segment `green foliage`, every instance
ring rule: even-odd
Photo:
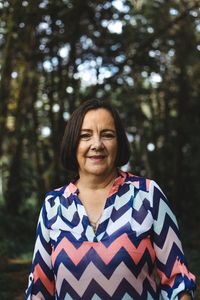
[[[32,253],[33,249],[33,243],[35,234],[37,219],[37,214],[30,211],[23,214],[19,214],[15,216],[9,214],[4,207],[0,206],[0,258],[15,258],[21,256],[23,259],[29,252],[29,258],[31,257],[30,253]]]

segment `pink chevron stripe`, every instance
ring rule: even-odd
[[[133,181],[135,182],[130,182],[132,185],[138,189],[139,189],[139,181]]]
[[[135,247],[131,241],[130,240],[127,234],[125,233],[115,240],[109,247],[105,247],[103,243],[99,243],[98,246],[94,247],[95,250],[104,262],[107,265],[118,252],[122,247],[128,252],[130,256],[133,260],[135,264],[139,264],[138,263],[141,259],[146,249],[148,249],[153,261],[155,260],[155,255],[150,239],[143,239],[140,243],[138,247]]]
[[[65,250],[65,251],[68,255],[75,265],[79,265],[78,264],[88,251],[92,248],[92,244],[95,244],[95,242],[83,242],[83,243],[77,250],[74,246],[65,236],[56,248],[52,253],[52,264],[54,265],[56,258],[59,255],[60,251]]]
[[[98,253],[99,257],[103,260],[105,264],[108,264],[112,259],[118,252],[122,247],[128,252],[130,256],[133,260],[135,264],[138,264],[143,255],[145,250],[148,249],[153,261],[155,260],[155,255],[150,239],[146,238],[141,241],[138,247],[135,247],[131,241],[126,233],[117,238],[108,248],[101,242],[84,242],[77,250],[73,245],[65,236],[52,254],[52,264],[54,265],[56,258],[59,254],[61,250],[64,250],[76,266],[80,262],[87,252],[92,248]]]
[[[45,287],[52,296],[54,295],[55,289],[55,285],[54,281],[50,281],[49,279],[44,272],[40,266],[39,263],[35,266],[35,268],[33,273],[34,283],[39,279],[40,279]]]
[[[126,178],[126,174],[124,172],[120,171],[120,176],[116,178],[112,187],[109,193],[108,197],[110,197],[114,194],[117,193],[117,192],[119,188],[119,186],[123,184]]]
[[[146,180],[146,188],[148,192],[150,188],[150,186],[151,180],[147,179]]]
[[[185,263],[181,263],[177,256],[176,262],[175,260],[174,266],[171,273],[170,278],[167,277],[162,271],[158,270],[158,273],[161,279],[161,283],[169,285],[171,287],[173,287],[174,283],[175,280],[177,275],[180,274],[182,276],[186,275],[189,279],[195,281],[196,279],[196,277],[191,273],[188,270],[184,264]]]
[[[66,198],[70,196],[70,194],[76,193],[74,192],[78,189],[77,188],[74,184],[70,183],[66,188],[63,194]]]

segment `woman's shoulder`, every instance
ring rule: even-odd
[[[140,190],[144,192],[149,192],[150,190],[150,188],[155,182],[151,179],[141,176],[135,174],[131,172],[123,172],[126,173],[126,178],[125,182],[134,186],[135,188]]]
[[[63,199],[65,199],[65,200],[70,197],[70,195],[74,194],[77,190],[77,187],[72,183],[74,182],[70,182],[58,188],[56,188],[46,193],[44,201],[44,205],[47,206],[53,207],[54,206]]]
[[[139,195],[145,199],[149,201],[151,206],[153,205],[153,199],[157,198],[161,198],[167,199],[166,195],[164,193],[159,185],[155,180],[140,176],[135,174],[131,172],[126,172],[126,176],[125,183],[129,184],[134,186],[135,190],[135,194]]]
[[[130,172],[127,173],[126,182],[129,184],[134,186],[134,205],[139,207],[142,205],[147,208],[146,209],[150,210],[159,208],[160,202],[164,201],[168,205],[169,205],[168,200],[166,196],[163,192],[159,185],[158,186],[157,182],[152,179],[136,175]]]

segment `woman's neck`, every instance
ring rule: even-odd
[[[76,183],[77,186],[80,190],[82,186],[85,189],[94,190],[96,190],[94,191],[108,188],[112,186],[115,179],[116,179],[117,175],[117,170],[115,169],[109,174],[106,175],[108,176],[99,176],[91,174],[91,175],[81,173],[80,171],[79,176],[79,178]]]

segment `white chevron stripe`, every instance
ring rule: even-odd
[[[136,231],[136,235],[138,236],[143,233],[149,230],[152,226],[153,222],[153,218],[150,212],[149,211],[147,215],[141,224],[139,224],[135,219],[131,218],[130,224],[131,222],[131,229],[134,231]]]
[[[110,216],[113,209],[113,206],[115,205],[111,205],[107,207],[104,211],[100,221],[101,221],[101,223],[108,219]]]
[[[133,300],[133,296],[132,298],[127,292],[123,297],[122,300]],[[147,298],[144,299],[146,300],[155,300],[148,292],[147,294]]]
[[[103,300],[96,294],[95,293],[91,299],[92,300]]]
[[[146,198],[148,201],[149,196],[149,192],[145,192],[140,190],[138,194],[135,197],[133,203],[133,208],[137,210],[138,212],[143,204],[144,199]]]
[[[118,210],[125,205],[130,201],[131,197],[134,197],[134,187],[132,186],[130,186],[130,190],[124,194],[125,195],[119,196],[117,194],[115,201],[115,209]]]
[[[63,231],[67,231],[71,233],[76,239],[77,240],[79,240],[81,238],[81,234],[84,230],[83,226],[81,222],[79,222],[77,226],[73,227],[73,229],[69,226],[62,220],[60,216],[58,216],[58,217],[54,223],[53,223],[51,228],[54,229],[50,231],[50,235],[51,239],[55,240],[56,242],[62,230]]]
[[[83,205],[79,204],[77,206],[77,210],[78,212],[81,216],[85,214],[85,209]]]
[[[47,197],[45,200],[46,209],[47,213],[47,219],[50,220],[55,216],[57,215],[58,208],[60,205],[60,198],[58,197],[57,196],[54,200],[54,204],[52,207],[50,204],[47,200]]]
[[[64,300],[73,300],[73,298],[67,293],[65,296]]]
[[[33,260],[34,260],[37,253],[39,250],[39,252],[42,257],[42,258],[47,265],[50,266],[51,266],[51,257],[50,257],[48,252],[47,252],[42,244],[39,235],[36,240],[34,252],[33,256]]]
[[[52,225],[52,229],[55,230],[59,229],[60,230],[67,231],[71,231],[71,227],[67,225],[65,221],[62,220],[60,216],[58,216],[56,220]]]
[[[162,290],[161,291],[162,298],[160,299],[167,300],[169,299],[168,294],[166,291]],[[179,300],[175,298],[174,300]]]
[[[181,292],[185,290],[185,283],[183,282],[181,282],[177,288],[173,290],[173,292],[171,296],[171,299],[175,299],[176,300],[181,299],[177,296],[180,295]]]
[[[147,300],[155,300],[149,293],[148,291],[147,296]]]
[[[31,300],[45,300],[45,299],[42,293],[40,291],[37,295],[33,295],[31,296]]]
[[[87,226],[87,229],[85,230],[85,234],[88,240],[89,241],[93,242],[95,237],[95,234],[91,226]]]
[[[155,188],[157,188],[161,193],[161,195],[162,193],[164,197],[167,198],[165,194],[157,183],[153,180],[151,180],[150,187],[149,191],[150,189],[150,194],[154,194],[153,193]],[[151,198],[153,198],[152,195],[151,196]]]
[[[75,213],[77,212],[76,206],[74,202],[72,202],[72,204],[66,208],[64,205],[61,205],[61,209],[62,213],[63,216],[70,221],[72,221],[73,218]]]
[[[165,242],[162,248],[159,248],[154,242],[154,248],[156,252],[156,255],[160,261],[164,264],[166,264],[168,258],[171,251],[172,251],[172,247],[174,243],[176,244],[181,251],[183,251],[182,248],[181,242],[180,241],[173,229],[170,227],[167,234],[165,241]]]
[[[155,283],[146,272],[141,272],[139,276],[136,278],[126,265],[122,261],[118,266],[113,273],[111,277],[108,280],[91,261],[78,281],[69,270],[61,263],[58,270],[58,275],[56,283],[56,289],[59,296],[63,280],[67,280],[67,281],[76,292],[77,292],[81,298],[87,289],[92,280],[95,280],[111,297],[116,290],[123,279],[123,278],[127,280],[141,296],[143,289],[143,282],[146,277],[148,278],[150,283],[151,283],[154,290],[157,288]],[[148,269],[147,263],[144,268]]]
[[[121,300],[133,300],[133,298],[127,293],[126,293]]]
[[[105,233],[106,232],[103,232],[97,236],[97,240],[100,241],[101,241],[101,240],[103,237]]]
[[[163,227],[165,221],[165,217],[167,213],[171,219],[173,223],[178,227],[177,221],[175,216],[172,212],[168,205],[161,199],[160,200],[159,207],[158,216],[157,220],[154,221],[154,228],[155,232],[159,235]]]
[[[50,199],[51,197],[52,199],[52,195],[49,195],[45,197],[45,199],[46,201]]]
[[[131,218],[132,209],[130,207],[130,209],[126,211],[123,215],[114,222],[110,219],[108,225],[107,230],[106,228],[106,232],[110,235],[117,231],[118,230],[126,224],[128,223],[128,222]]]
[[[41,210],[38,222],[38,226],[40,225],[41,230],[43,238],[47,241],[45,242],[49,242],[50,238],[49,236],[49,232],[45,225],[43,221],[42,212],[42,210]]]

